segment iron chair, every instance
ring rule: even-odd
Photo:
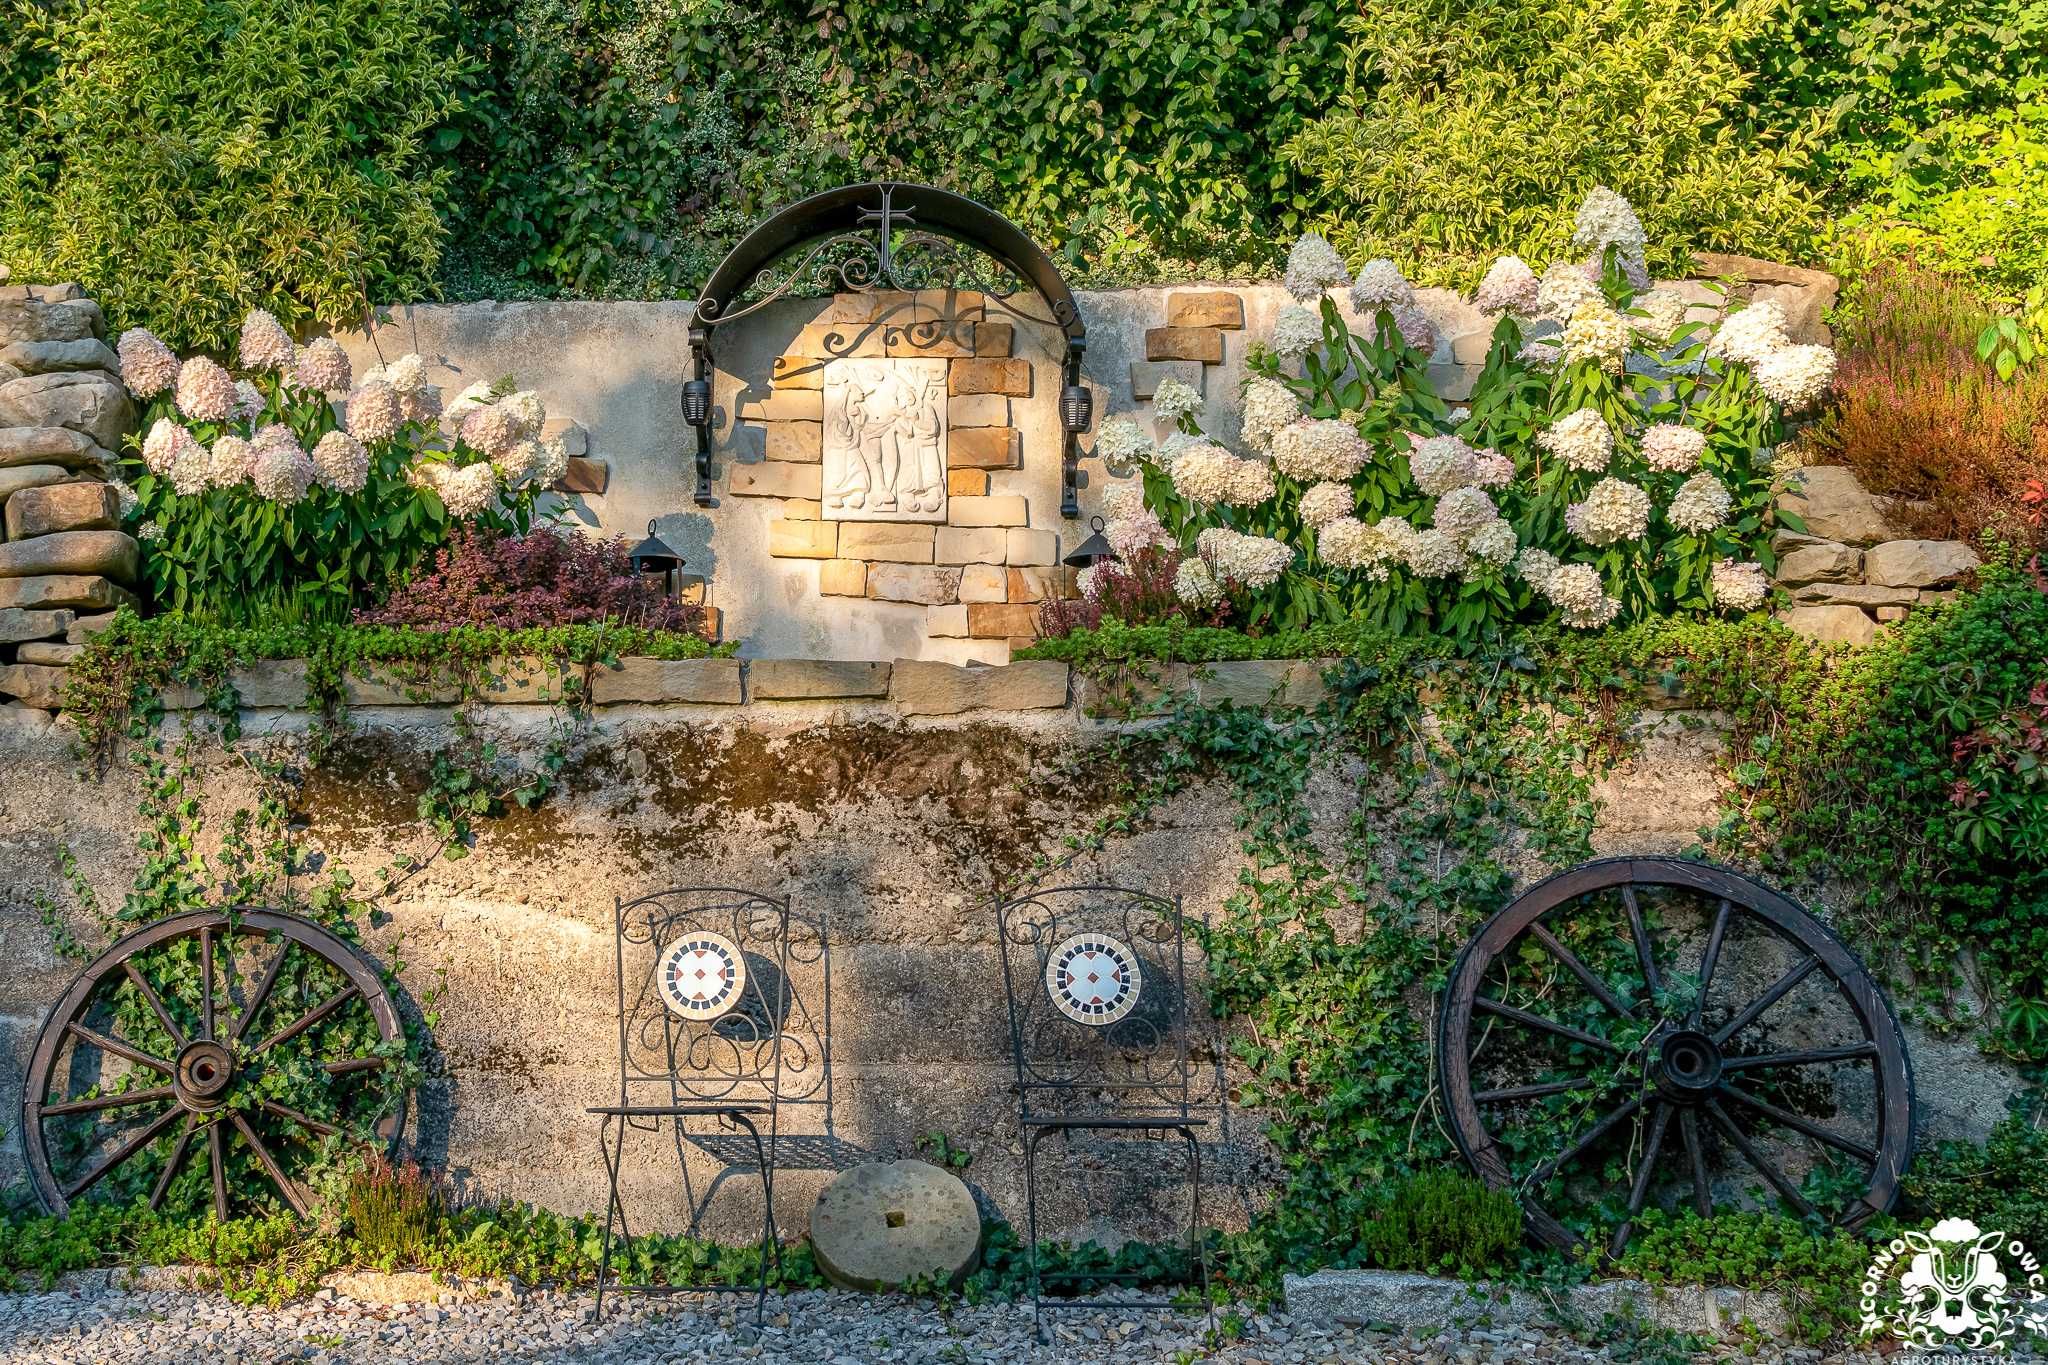
[[[1196,1087],[1188,1001],[1187,922],[1180,901],[1112,885],[1052,887],[999,903],[996,908],[1024,1155],[1027,1208],[1027,1266],[1036,1330],[1041,1340],[1050,1340],[1044,1313],[1072,1307],[1152,1309],[1174,1307],[1170,1299],[1095,1300],[1083,1305],[1046,1299],[1047,1282],[1135,1282],[1136,1272],[1077,1271],[1042,1274],[1039,1267],[1037,1158],[1047,1136],[1085,1130],[1164,1138],[1175,1134],[1186,1144],[1190,1190],[1189,1240],[1196,1256],[1203,1301],[1213,1327],[1207,1246],[1200,1227],[1202,1161],[1197,1132],[1211,1121],[1195,1111],[1223,1106],[1221,1085]]]
[[[697,1201],[683,1157],[685,1142],[716,1154],[716,1139],[690,1129],[693,1119],[729,1132],[760,1174],[764,1208],[759,1283],[669,1286],[612,1284],[616,1292],[753,1292],[757,1326],[763,1318],[771,1260],[780,1269],[779,1243],[774,1216],[774,1179],[783,1108],[829,1101],[829,1048],[790,972],[818,967],[824,1024],[829,1030],[830,986],[827,916],[795,913],[788,901],[736,888],[680,888],[615,903],[615,932],[620,1071],[617,1103],[588,1109],[601,1118],[600,1143],[609,1185],[605,1234],[598,1272],[596,1316],[601,1321],[616,1232],[629,1265],[632,1239],[619,1186],[627,1131],[658,1132],[669,1119],[693,1231],[727,1172],[720,1171]]]

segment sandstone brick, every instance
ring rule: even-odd
[[[818,422],[778,422],[764,423],[766,459],[773,461],[817,463],[822,459],[822,424]]]
[[[960,319],[979,321],[986,313],[985,299],[981,291],[950,289],[924,289],[915,291],[887,290],[874,292],[871,296],[875,318],[902,323],[914,319]]]
[[[570,456],[563,476],[553,486],[554,490],[570,495],[602,495],[607,488],[609,475],[607,462],[579,456]]]
[[[740,421],[759,423],[785,421],[821,422],[823,417],[822,389],[772,389],[765,394],[757,394],[742,402],[739,411]]]
[[[948,469],[947,489],[949,497],[966,496],[986,496],[990,489],[990,476],[986,471],[978,469]]]
[[[1811,466],[1794,471],[1779,499],[1780,506],[1802,520],[1806,533],[1815,538],[1862,546],[1891,538],[1894,533],[1886,514],[1886,505],[1863,488],[1852,471],[1843,466]]]
[[[103,449],[116,450],[138,419],[135,403],[119,380],[99,370],[28,375],[0,385],[0,425],[12,427],[66,427],[85,434]]]
[[[1028,519],[1027,501],[1022,495],[994,495],[983,497],[970,497],[949,499],[948,520],[955,526],[980,527],[1008,527],[1025,525]]]
[[[980,393],[951,396],[948,401],[948,422],[949,430],[973,427],[1006,427],[1010,425],[1011,404],[1008,398],[1000,394]]]
[[[771,382],[776,389],[801,390],[822,390],[825,361],[814,357],[783,354],[772,363]]]
[[[937,528],[933,562],[943,564],[1001,564],[1006,551],[1006,539],[1004,529],[943,526]]]
[[[1030,639],[1036,636],[1039,610],[1035,604],[1003,602],[975,602],[968,605],[970,638],[985,638]]]
[[[865,358],[882,357],[887,354],[887,329],[876,322],[856,323],[813,323],[802,328],[790,345],[788,353],[822,360],[853,357]]]
[[[948,433],[948,467],[988,469],[1017,467],[1020,463],[1021,441],[1020,433],[1012,427],[984,427],[953,430]]]
[[[810,521],[824,520],[822,501],[810,499],[788,499],[783,502],[781,509],[782,517],[789,520]]]
[[[948,604],[929,607],[927,617],[927,635],[942,638],[961,638],[966,636],[968,631],[967,607],[963,604]]]
[[[0,347],[0,365],[10,366],[25,375],[61,371],[102,370],[119,375],[118,355],[102,341],[90,337],[67,341],[19,341]]]
[[[935,605],[957,601],[961,572],[959,568],[880,562],[870,565],[867,577],[867,595],[870,599]]]
[[[1193,361],[1132,361],[1128,367],[1134,399],[1148,400],[1154,397],[1161,382],[1171,377],[1202,392],[1206,369],[1201,363]]]
[[[979,324],[971,321],[951,321],[941,318],[893,321],[884,328],[886,354],[892,357],[953,359],[976,355],[975,336]]]
[[[821,595],[860,597],[865,596],[868,565],[865,561],[849,559],[834,559],[820,564],[819,577],[819,591]]]
[[[861,698],[887,696],[892,664],[885,662],[797,659],[757,659],[747,664],[748,694],[754,700]]]
[[[1849,605],[1866,608],[1889,606],[1909,607],[1919,601],[1920,589],[1857,583],[1817,583],[1802,586],[1793,590],[1793,601],[1798,604]]]
[[[75,613],[68,609],[54,610],[11,608],[0,608],[0,644],[11,644],[26,641],[49,639],[63,636],[75,619]]]
[[[769,523],[769,555],[780,558],[801,558],[831,560],[838,556],[839,524],[831,522],[776,519]]]
[[[307,670],[305,660],[287,659],[257,661],[234,667],[229,672],[229,680],[242,707],[288,709],[304,706],[308,693]]]
[[[31,464],[0,468],[0,499],[4,499],[22,490],[67,481],[71,476],[70,472],[60,466],[44,464]]]
[[[68,667],[84,651],[81,645],[42,640],[21,643],[16,649],[16,662],[26,664],[36,664],[54,667]]]
[[[1896,587],[1937,587],[1950,584],[1981,567],[1982,560],[1966,543],[1956,541],[1901,540],[1874,545],[1864,556],[1864,576],[1870,583]]]
[[[104,319],[97,306],[87,301],[54,302],[36,299],[11,299],[0,299],[0,344],[11,344],[16,342],[71,341],[105,337]]]
[[[119,502],[114,489],[107,484],[79,482],[47,485],[20,490],[7,499],[4,513],[6,534],[9,540],[22,540],[62,531],[83,531],[113,529],[119,524]]]
[[[65,640],[70,645],[82,645],[112,625],[119,613],[111,611],[97,614],[78,617],[66,631]],[[29,582],[34,580],[12,580],[16,582]]]
[[[1010,567],[1007,571],[1008,600],[1012,602],[1038,602],[1048,599],[1067,599],[1076,596],[1078,591],[1078,570],[1063,566]]]
[[[1145,332],[1146,359],[1154,361],[1174,360],[1195,361],[1207,365],[1220,364],[1223,358],[1223,339],[1220,330],[1204,327],[1169,327],[1150,328]]]
[[[0,578],[64,575],[95,575],[126,583],[135,582],[140,548],[131,537],[117,530],[62,531],[28,540],[0,544]]]
[[[597,704],[634,703],[687,703],[737,705],[742,701],[742,665],[738,659],[720,658],[673,661],[636,657],[621,659],[619,668],[598,668],[591,681],[591,700]]]
[[[1192,671],[1197,700],[1206,707],[1227,703],[1248,708],[1312,708],[1326,699],[1328,693],[1322,682],[1322,673],[1332,660],[1244,660],[1219,662],[1202,666]]]
[[[892,673],[890,699],[909,715],[955,714],[974,709],[1020,710],[1065,707],[1068,691],[1068,665],[1055,661],[1027,661],[992,667],[962,666],[930,661],[898,660]]]
[[[915,564],[934,563],[934,546],[937,527],[928,523],[870,522],[841,522],[840,553],[842,558]]]
[[[1014,329],[1012,323],[983,321],[976,325],[974,341],[974,355],[981,357],[1010,357],[1014,342]]]
[[[1908,608],[1901,606],[1881,606],[1876,609],[1877,620],[1882,624],[1894,623],[1904,620],[1908,613]],[[24,646],[24,651],[29,647]]]
[[[1029,397],[1032,390],[1032,375],[1030,362],[1022,359],[976,358],[956,361],[948,367],[949,394],[1000,394],[1012,397]]]
[[[0,578],[0,607],[45,608],[71,608],[83,611],[110,612],[123,605],[138,606],[138,600],[133,593],[101,576],[60,574]]]
[[[1795,632],[1819,641],[1865,645],[1875,638],[1876,630],[1874,622],[1860,607],[1847,605],[1802,605],[1780,612],[1777,618]]]
[[[458,700],[459,693],[454,686],[444,683],[421,680],[408,671],[379,665],[358,664],[350,669],[343,681],[344,698],[350,707],[395,706],[447,706]]]
[[[834,295],[825,306],[811,321],[820,324],[874,321],[878,315],[879,294],[871,292],[843,292]]]
[[[747,463],[733,463],[729,466],[728,491],[736,496],[822,499],[822,465],[783,461],[762,461]]]
[[[1852,582],[1860,576],[1863,555],[1859,550],[1831,541],[1809,540],[1780,555],[1775,576],[1778,582],[1789,585],[1823,582]]]
[[[490,677],[481,684],[480,691],[484,698],[494,704],[550,704],[560,700],[568,693],[572,673],[580,687],[580,669],[565,670],[553,660],[534,656],[516,656],[492,660]]]
[[[1242,298],[1233,292],[1218,290],[1176,292],[1168,297],[1166,319],[1168,327],[1189,328],[1242,329],[1246,323]]]
[[[32,464],[48,464],[70,469],[103,469],[112,467],[114,457],[84,433],[61,427],[0,427],[0,468]]]
[[[1006,537],[1007,548],[1006,563],[1010,565],[1051,565],[1057,562],[1058,539],[1056,533],[1051,531],[1012,527],[1007,530]]]
[[[63,691],[68,679],[68,671],[62,668],[33,664],[17,663],[0,667],[0,694],[15,697],[30,706],[48,710],[61,709]]]
[[[974,640],[959,638],[927,636],[922,653],[925,661],[974,668],[1007,666],[1011,661],[1012,651],[1007,640]]]
[[[1002,566],[987,564],[969,564],[963,569],[959,589],[960,600],[969,603],[1001,603],[1007,601],[1007,572]]]

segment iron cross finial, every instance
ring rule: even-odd
[[[878,279],[889,279],[892,259],[891,240],[893,231],[898,222],[909,224],[915,223],[915,209],[897,210],[893,208],[893,187],[887,184],[880,185],[882,200],[880,208],[862,208],[857,222],[859,226],[877,224]]]

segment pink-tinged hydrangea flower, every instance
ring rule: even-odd
[[[1767,300],[1751,304],[1732,314],[1722,322],[1707,347],[1708,355],[1753,367],[1791,344],[1786,331],[1783,313],[1774,301]]]
[[[255,489],[260,496],[283,505],[295,504],[304,498],[317,477],[317,470],[289,427],[282,424],[270,424],[257,433],[254,443],[256,456],[251,476]]]
[[[1440,337],[1434,323],[1420,307],[1411,303],[1397,306],[1393,311],[1393,319],[1396,329],[1407,345],[1426,354],[1434,352]]]
[[[144,465],[151,473],[161,476],[167,473],[182,441],[194,440],[187,430],[171,418],[165,417],[157,420],[145,437],[141,449]]]
[[[181,427],[175,440],[165,476],[173,491],[180,496],[192,496],[203,492],[207,489],[210,464],[210,453]]]
[[[1419,578],[1444,578],[1461,576],[1465,566],[1465,555],[1457,540],[1446,532],[1435,528],[1417,529],[1402,548],[1406,566]]]
[[[493,404],[493,385],[488,381],[476,381],[463,389],[448,406],[446,414],[449,421],[457,427],[473,412]]]
[[[1602,300],[1587,300],[1576,307],[1564,327],[1561,339],[1562,357],[1568,362],[1592,361],[1608,374],[1622,374],[1631,332],[1625,320]]]
[[[440,387],[433,385],[423,385],[413,390],[399,392],[400,411],[405,421],[426,425],[430,425],[439,421],[442,415]]]
[[[1273,585],[1291,564],[1294,557],[1293,548],[1275,539],[1241,533],[1221,527],[1202,531],[1197,540],[1198,553],[1222,583],[1258,590]]]
[[[1275,318],[1268,340],[1273,351],[1283,359],[1298,360],[1321,344],[1322,338],[1322,321],[1314,311],[1298,304],[1289,304],[1281,309]]]
[[[1152,401],[1155,414],[1160,419],[1177,422],[1180,418],[1198,413],[1203,406],[1203,397],[1199,390],[1184,381],[1169,376],[1160,380],[1154,392]]]
[[[1547,596],[1548,585],[1561,565],[1555,556],[1537,546],[1531,545],[1521,549],[1514,561],[1514,572],[1539,595]]]
[[[1732,508],[1732,494],[1713,474],[1701,472],[1688,479],[1676,490],[1666,511],[1666,519],[1673,527],[1694,535],[1704,535],[1725,523]]]
[[[448,512],[459,519],[475,516],[489,509],[497,498],[498,488],[496,475],[488,462],[479,462],[449,470],[443,478],[440,493]]]
[[[1157,515],[1148,509],[1142,509],[1132,515],[1110,520],[1105,523],[1103,534],[1117,555],[1124,560],[1129,560],[1146,548],[1169,545],[1174,543]]]
[[[1506,255],[1495,259],[1474,295],[1474,304],[1480,311],[1490,314],[1509,314],[1519,317],[1531,316],[1537,312],[1539,284],[1535,274],[1522,259],[1514,255]]]
[[[1369,316],[1381,309],[1395,309],[1412,303],[1414,298],[1413,288],[1394,262],[1385,258],[1374,258],[1361,267],[1351,290],[1351,301],[1356,312]]]
[[[267,406],[266,398],[253,382],[243,379],[236,381],[236,397],[235,420],[254,424],[263,415]]]
[[[1349,480],[1366,462],[1370,450],[1352,425],[1340,419],[1318,419],[1304,418],[1277,432],[1271,441],[1271,456],[1275,466],[1290,477],[1300,481]]]
[[[1519,546],[1519,541],[1512,525],[1504,519],[1496,517],[1477,528],[1466,541],[1465,547],[1468,553],[1478,560],[1496,567],[1505,567],[1515,560]]]
[[[136,396],[146,399],[153,398],[175,386],[181,366],[176,356],[163,342],[147,329],[134,328],[123,332],[116,343],[122,380]]]
[[[1471,485],[1494,491],[1503,488],[1513,481],[1515,471],[1513,462],[1507,455],[1488,449],[1475,452]]]
[[[1102,501],[1102,515],[1108,520],[1126,519],[1136,515],[1145,509],[1142,485],[1136,479],[1124,479],[1110,484],[1104,489]]]
[[[546,408],[538,394],[530,390],[522,390],[511,393],[498,404],[507,411],[529,437],[538,438],[547,420]]]
[[[1557,262],[1547,268],[1539,283],[1538,306],[1541,315],[1562,321],[1570,317],[1580,303],[1605,300],[1595,280],[1589,280],[1583,270],[1568,262]]]
[[[1607,593],[1599,573],[1593,566],[1584,564],[1559,565],[1549,577],[1544,591],[1546,596],[1559,608],[1564,625],[1577,629],[1596,629],[1608,625],[1619,612],[1620,602]]]
[[[1270,499],[1275,491],[1271,467],[1263,462],[1238,458],[1219,447],[1204,445],[1183,450],[1174,460],[1170,473],[1176,491],[1186,499],[1204,505],[1252,506]]]
[[[258,308],[247,315],[241,328],[239,352],[241,366],[247,370],[284,373],[290,370],[294,361],[294,347],[290,337],[273,314]]]
[[[1399,556],[1395,545],[1378,526],[1366,524],[1349,515],[1343,515],[1325,523],[1316,529],[1316,553],[1325,563],[1336,569],[1363,572],[1375,580],[1385,579],[1388,563]]]
[[[1825,393],[1834,376],[1836,361],[1834,352],[1828,348],[1815,345],[1787,345],[1766,357],[1754,366],[1753,374],[1759,388],[1787,411],[1800,411],[1812,405]]]
[[[425,361],[417,353],[408,353],[385,365],[377,368],[364,378],[379,378],[402,396],[415,393],[426,386]]]
[[[1299,513],[1304,524],[1312,528],[1321,528],[1339,519],[1351,516],[1355,509],[1355,494],[1349,485],[1338,482],[1318,482],[1304,491],[1299,499]]]
[[[524,438],[525,432],[517,417],[503,405],[495,404],[473,410],[461,422],[460,439],[474,449],[494,459],[505,455]]]
[[[1588,544],[1598,547],[1640,539],[1647,533],[1651,502],[1643,489],[1613,477],[1601,478],[1589,491],[1585,499],[1568,507],[1565,516],[1566,527],[1574,535]]]
[[[1283,279],[1284,286],[1295,299],[1303,301],[1318,297],[1330,288],[1341,287],[1349,282],[1350,276],[1341,257],[1324,237],[1312,232],[1301,236],[1291,249]]]
[[[1555,340],[1539,338],[1525,343],[1517,354],[1518,362],[1539,369],[1548,369],[1558,364],[1562,358],[1562,350]]]
[[[1176,571],[1173,586],[1176,597],[1183,602],[1198,607],[1210,607],[1222,601],[1225,591],[1207,562],[1199,558],[1190,557],[1182,560]]]
[[[179,411],[190,420],[207,422],[225,422],[236,414],[237,393],[234,379],[223,367],[205,356],[193,356],[180,367],[176,388],[176,403]]]
[[[1596,409],[1582,408],[1559,420],[1537,436],[1538,445],[1555,455],[1572,469],[1584,472],[1603,471],[1611,460],[1614,448],[1614,437],[1605,420]]]
[[[1454,489],[1472,484],[1477,470],[1476,453],[1463,439],[1454,435],[1439,435],[1422,440],[1414,446],[1409,455],[1410,474],[1417,488],[1427,496],[1440,496]]]
[[[1683,323],[1690,306],[1684,296],[1671,289],[1657,289],[1641,295],[1633,301],[1631,312],[1642,316],[1631,316],[1630,323],[1639,334],[1660,344],[1668,342]]]
[[[1432,518],[1435,527],[1449,535],[1462,548],[1467,546],[1473,534],[1488,523],[1499,519],[1497,510],[1488,494],[1477,487],[1466,486],[1448,490],[1437,499]]]
[[[332,337],[319,337],[298,353],[295,368],[295,380],[299,387],[326,394],[348,391],[353,379],[351,363],[344,349]]]
[[[360,441],[372,443],[388,440],[397,434],[404,421],[398,395],[386,382],[371,379],[358,387],[349,396],[345,405],[345,419],[348,430]]]
[[[1663,472],[1683,473],[1696,468],[1706,448],[1707,440],[1703,432],[1677,424],[1663,423],[1648,427],[1641,440],[1641,450],[1646,463],[1653,469]]]
[[[1261,376],[1251,379],[1246,385],[1243,396],[1242,433],[1245,441],[1255,449],[1264,451],[1276,433],[1302,416],[1299,400],[1292,389],[1276,380]]]
[[[1709,588],[1715,603],[1730,610],[1749,611],[1761,606],[1770,594],[1771,584],[1760,563],[1722,560],[1713,564]]]
[[[249,479],[253,471],[257,455],[256,449],[249,441],[231,434],[218,437],[211,448],[207,479],[212,487],[222,489],[233,487]]]
[[[343,494],[359,493],[367,484],[368,455],[361,443],[343,431],[330,431],[317,442],[311,454],[319,481],[327,487]]]

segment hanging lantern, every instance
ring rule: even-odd
[[[1098,516],[1091,520],[1091,535],[1078,547],[1063,558],[1063,564],[1078,569],[1089,569],[1116,556],[1104,533],[1105,522]]]
[[[629,563],[634,572],[650,583],[659,574],[664,598],[675,596],[677,572],[686,564],[684,560],[656,535],[657,520],[649,520],[647,537],[629,552]]]

